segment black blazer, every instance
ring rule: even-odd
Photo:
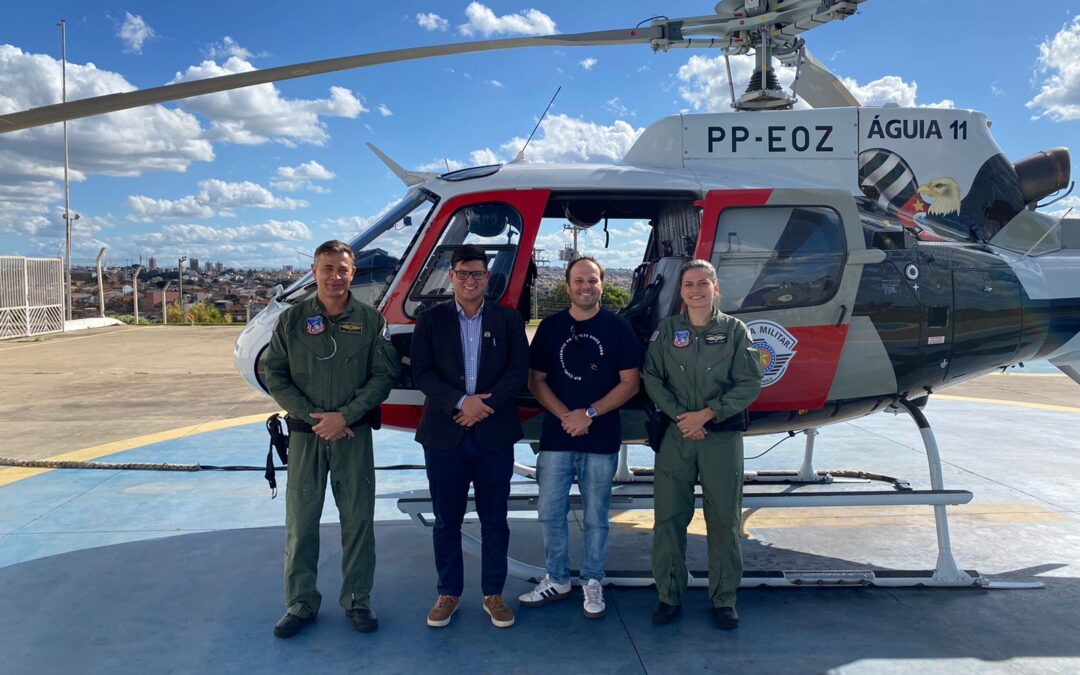
[[[428,450],[453,449],[461,443],[465,429],[453,420],[455,406],[465,393],[464,359],[456,301],[450,300],[427,309],[418,318],[411,341],[410,356],[413,380],[426,397],[424,409],[414,438]],[[488,300],[483,304],[481,324],[481,342],[477,376],[476,393],[492,393],[485,403],[496,412],[474,426],[477,442],[483,450],[496,450],[511,446],[524,436],[517,416],[515,397],[526,386],[528,374],[528,345],[522,317],[518,312]]]

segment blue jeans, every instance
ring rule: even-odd
[[[581,567],[579,577],[583,582],[591,579],[602,580],[604,576],[612,483],[618,461],[618,453],[609,454],[545,451],[539,453],[537,464],[537,478],[539,486],[538,515],[543,528],[547,573],[554,582],[562,584],[570,581],[568,545],[568,526],[569,494],[572,483],[577,478],[582,501],[585,527]]]

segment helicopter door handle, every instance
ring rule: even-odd
[[[835,325],[838,327],[842,325],[846,316],[848,309],[846,304],[841,304],[841,311],[838,319]]]

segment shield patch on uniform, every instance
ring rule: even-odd
[[[310,335],[315,336],[325,332],[326,326],[323,318],[320,314],[316,316],[308,317],[305,319],[306,327],[306,332]]]
[[[676,330],[674,334],[672,343],[675,347],[680,348],[688,347],[691,343],[689,330]]]

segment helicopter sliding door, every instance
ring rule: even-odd
[[[850,224],[859,222],[851,196],[842,190],[719,190],[707,192],[695,257],[709,260],[716,266],[721,292],[720,309],[744,320],[761,355],[764,373],[762,393],[751,409],[755,411],[816,410],[824,406],[835,376],[845,341],[859,275],[845,274]]]

